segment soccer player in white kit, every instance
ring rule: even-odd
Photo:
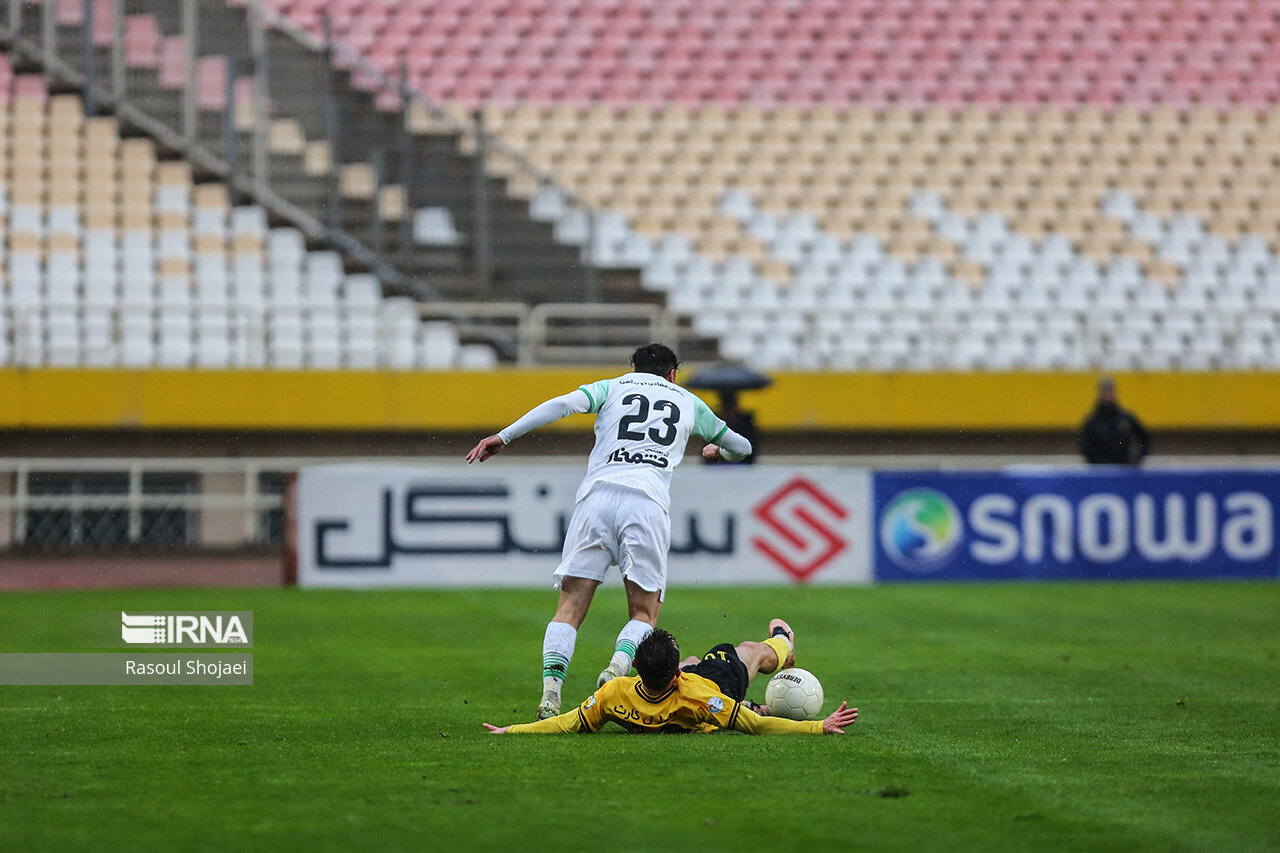
[[[481,440],[466,456],[468,463],[487,460],[521,435],[574,413],[596,413],[595,442],[568,527],[560,563],[554,574],[560,594],[555,614],[545,631],[543,649],[543,693],[536,717],[541,720],[560,714],[562,686],[574,651],[578,629],[586,615],[595,591],[612,564],[619,567],[627,596],[629,619],[618,635],[612,659],[600,675],[597,686],[630,673],[636,645],[655,627],[667,583],[667,559],[670,542],[670,479],[692,434],[708,442],[701,452],[705,458],[739,461],[752,453],[750,441],[728,428],[700,399],[674,382],[679,361],[669,346],[653,343],[635,349],[631,362],[635,371],[612,379],[599,380],[538,405],[508,427]]]

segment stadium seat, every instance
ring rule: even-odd
[[[414,220],[413,233],[416,242],[427,245],[440,246],[457,246],[462,240],[462,236],[457,230],[447,208],[425,208],[416,212]]]
[[[262,207],[230,208],[225,186],[195,184],[188,163],[161,162],[150,139],[121,139],[115,118],[86,118],[79,98],[67,95],[47,96],[42,78],[12,75],[7,61],[0,61],[0,93],[9,104],[0,123],[0,161],[9,161],[0,184],[0,246],[3,250],[5,346],[0,354],[7,363],[41,366],[208,368],[272,366],[337,368],[345,361],[339,315],[344,294],[342,257],[333,252],[310,251],[296,229],[270,227]],[[155,19],[140,14],[127,21],[126,38],[131,64],[156,67],[172,75],[178,43],[160,38]],[[383,298],[376,278],[354,288],[359,312],[376,317]],[[377,365],[369,353],[377,333],[356,319],[368,342],[347,360],[366,368]],[[58,15],[65,17],[82,4],[61,2]],[[455,363],[460,356],[456,347],[446,353]]]
[[[588,247],[595,264],[640,270],[643,285],[720,335],[729,352],[757,353],[771,364],[876,364],[888,370],[948,366],[929,329],[961,329],[972,311],[998,319],[985,345],[956,352],[954,367],[1234,363],[1275,357],[1274,328],[1199,337],[1161,325],[1165,317],[1198,312],[1231,330],[1280,289],[1280,199],[1273,186],[1280,133],[1279,16],[1272,2],[919,2],[711,3],[614,0],[560,6],[495,0],[362,3],[345,0],[272,0],[273,8],[314,34],[328,15],[337,38],[393,80],[405,67],[418,91],[458,113],[481,108],[488,128],[554,178],[557,185],[516,172],[509,157],[493,156],[491,168],[567,246]],[[11,102],[6,133],[10,180],[3,198],[10,304],[40,307],[70,300],[157,306],[230,302],[250,312],[298,311],[303,342],[332,335],[334,306],[343,363],[414,365],[473,357],[326,260],[314,260],[296,232],[270,226],[259,209],[237,210],[164,166],[147,140],[119,140],[112,119],[88,118],[65,95],[49,99],[42,80],[4,67],[0,82]],[[338,172],[343,193],[412,219],[413,238],[424,246],[454,246],[464,239],[444,206],[409,210],[398,187],[379,187],[368,163],[329,164],[295,117],[271,116],[270,146]],[[1016,318],[1133,311],[1152,319],[1143,351],[1059,329],[1039,337]],[[178,85],[184,46],[152,15],[130,14],[124,22],[126,64]],[[833,304],[849,316],[870,312],[884,319],[870,335],[882,354],[836,346],[836,331],[805,335]],[[219,57],[200,57],[198,98],[212,106],[224,97]],[[109,39],[110,3],[96,3],[94,40]],[[728,300],[739,310],[727,324],[701,316]],[[57,14],[69,26],[82,19],[82,4],[60,3]],[[78,273],[61,254],[66,243],[83,257]],[[377,90],[380,108],[400,109],[399,99]],[[332,349],[312,357],[304,346],[303,362],[333,362]],[[588,212],[566,203],[569,193],[595,206]],[[933,315],[920,326],[902,318]]]

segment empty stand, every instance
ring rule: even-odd
[[[324,224],[340,227],[392,266],[448,298],[475,297],[477,220],[474,147],[464,144],[458,120],[440,121],[421,105],[406,110],[392,81],[400,78],[396,67],[384,78],[353,57],[351,47],[370,45],[364,34],[378,33],[378,46],[391,41],[398,31],[385,33],[379,14],[350,5],[333,9],[335,16],[354,21],[355,44],[347,41],[332,59],[312,43],[270,32],[264,86],[265,137],[272,190],[290,204]],[[529,302],[583,298],[587,281],[580,250],[555,243],[549,228],[530,220],[524,201],[506,199],[507,180],[531,181],[530,175],[500,174],[495,154],[494,177],[485,183],[489,221],[508,238],[488,241],[485,257],[488,296]],[[254,79],[244,65],[228,65],[250,51],[249,3],[199,2],[195,59],[196,139],[217,156],[226,153],[221,114],[234,96],[235,145],[243,165],[249,161],[255,124]],[[167,0],[130,0],[127,7],[124,61],[131,104],[168,127],[182,130],[185,39],[179,5]],[[60,18],[63,40],[77,44],[81,14],[73,9]],[[105,46],[95,58],[100,75],[109,78],[112,58]],[[298,10],[302,19],[318,25],[321,6]],[[449,230],[432,229],[441,211],[448,215]],[[62,57],[74,66],[81,62],[79,50]],[[373,30],[358,23],[364,19],[380,22]],[[227,70],[237,73],[228,92]],[[282,27],[290,20],[267,15]]]
[[[723,352],[767,366],[857,369],[1275,369],[1280,197],[1274,193],[1277,93],[1250,70],[1273,65],[1280,3],[861,3],[837,1],[776,9],[754,4],[617,3],[576,5],[563,14],[592,30],[574,74],[614,81],[598,91],[532,84],[517,99],[494,95],[473,79],[465,94],[486,101],[491,126],[601,210],[594,235],[551,189],[530,194],[533,215],[554,223],[561,239],[592,244],[601,264],[642,267],[645,283],[721,341]],[[632,72],[615,51],[591,49],[623,28],[639,67],[652,69],[646,51],[681,64],[681,86],[613,85]],[[871,318],[866,326],[830,325],[833,305]],[[493,31],[522,25],[494,15]],[[988,318],[991,328],[966,322],[974,312]],[[751,32],[748,48],[725,32]],[[549,62],[534,76],[559,73]],[[750,86],[721,85],[735,75]],[[1114,316],[1141,318],[1117,327]]]
[[[0,294],[0,354],[8,365],[52,367],[358,369],[437,369],[493,363],[472,344],[464,361],[456,330],[448,322],[421,323],[413,303],[384,299],[377,279],[347,274],[339,254],[310,249],[296,229],[271,226],[261,207],[231,207],[224,186],[195,184],[188,164],[160,160],[150,139],[121,139],[114,118],[86,118],[77,96],[48,96],[40,79],[12,74],[7,60],[0,59],[4,115],[0,146],[6,160],[0,192],[4,213],[4,287]],[[378,344],[392,330],[405,345],[394,350]]]
[[[491,176],[527,206],[529,226],[508,227],[502,242],[519,247],[550,235],[601,267],[639,270],[645,287],[721,343],[722,353],[772,367],[884,370],[985,369],[1275,369],[1280,363],[1280,189],[1274,152],[1280,148],[1280,2],[1220,0],[813,0],[413,0],[399,4],[350,0],[268,0],[274,11],[316,36],[328,18],[338,39],[392,79],[405,71],[413,88],[463,115],[479,109],[487,127],[561,182],[548,187],[495,156]],[[10,303],[36,307],[41,345],[64,354],[71,321],[40,311],[90,281],[64,255],[89,251],[92,217],[108,217],[123,234],[116,245],[94,237],[95,252],[117,252],[129,284],[96,279],[93,288],[150,294],[154,305],[229,305],[228,339],[257,341],[225,356],[282,365],[479,363],[484,359],[433,327],[412,324],[404,304],[365,299],[362,282],[336,281],[332,259],[312,262],[297,233],[267,227],[260,214],[201,204],[188,176],[167,174],[143,146],[117,143],[109,155],[87,142],[98,121],[46,106],[40,88],[19,77],[9,121],[11,176],[5,195]],[[315,109],[286,109],[287,92],[273,90],[272,150],[321,182],[336,174],[348,217],[402,223],[416,251],[446,253],[465,250],[473,212],[455,201],[428,202],[420,187],[379,184],[372,154],[378,136],[429,124],[357,68],[348,78],[369,125],[351,140],[359,155],[332,164]],[[127,63],[173,89],[180,46],[173,41],[172,4],[149,2],[126,22]],[[201,339],[218,340],[217,321],[167,317],[158,309],[134,321],[161,359],[198,363]],[[12,315],[13,353],[37,321]],[[35,152],[18,141],[54,138],[52,126],[75,130]],[[466,182],[465,165],[452,160],[442,173]],[[233,319],[244,306],[259,313],[258,325]],[[552,299],[556,282],[543,282],[538,299]],[[565,190],[590,204],[591,212],[569,203]],[[561,298],[582,298],[581,288],[564,287]],[[373,315],[386,333],[369,339]],[[299,202],[317,185],[299,181]]]
[[[1051,2],[1047,0],[923,2],[904,0],[779,3],[774,0],[619,0],[552,3],[499,0],[350,3],[339,0],[268,0],[268,4],[318,38],[328,15],[336,36],[395,79],[405,66],[419,89],[437,101],[466,103],[707,103],[925,105],[1088,103],[1113,104],[1271,103],[1277,92],[1275,36],[1280,29],[1280,11],[1273,2],[1237,3],[1134,0]]]

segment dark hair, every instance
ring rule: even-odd
[[[654,628],[637,646],[633,664],[645,687],[652,691],[663,690],[677,673],[680,657],[680,652],[674,636],[662,629]]]
[[[673,350],[661,343],[650,343],[636,349],[631,358],[631,363],[637,372],[654,374],[665,378],[671,371],[678,368],[679,361]]]

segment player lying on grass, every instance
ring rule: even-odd
[[[783,621],[775,618],[769,626],[771,636],[762,642],[744,642],[735,647],[727,643],[714,646],[700,661],[692,656],[681,661],[676,639],[663,629],[655,629],[638,645],[633,662],[639,676],[614,678],[600,687],[575,710],[537,722],[500,727],[484,724],[491,733],[558,733],[599,731],[610,719],[633,733],[703,732],[726,728],[752,734],[840,734],[857,719],[858,711],[842,702],[839,708],[824,720],[801,722],[769,716],[767,709],[744,700],[748,686],[758,672],[768,673],[794,665],[794,631]]]
[[[739,461],[751,453],[751,443],[733,431],[693,394],[674,383],[680,360],[667,345],[653,343],[636,348],[632,356],[633,373],[598,381],[541,404],[498,433],[482,439],[467,455],[467,463],[486,461],[525,433],[575,413],[595,413],[595,441],[564,540],[562,560],[554,574],[560,593],[555,614],[545,630],[542,663],[543,691],[536,718],[543,719],[560,714],[562,685],[576,646],[577,635],[595,591],[614,564],[624,579],[629,619],[617,636],[614,654],[596,684],[630,673],[635,647],[657,622],[667,583],[667,564],[670,541],[670,481],[692,434],[710,442],[701,449],[704,459]]]

